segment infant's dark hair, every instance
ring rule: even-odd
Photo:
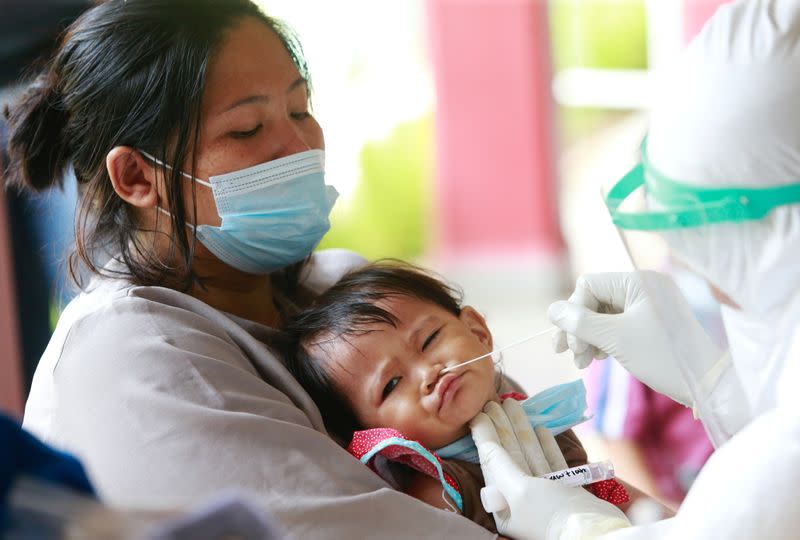
[[[321,295],[307,308],[292,318],[286,325],[287,342],[286,359],[287,367],[310,395],[322,412],[328,432],[346,446],[354,432],[361,428],[346,398],[336,389],[325,368],[325,360],[319,357],[320,349],[318,345],[328,341],[366,332],[376,324],[397,325],[396,316],[375,304],[384,299],[401,296],[415,298],[432,303],[457,316],[461,313],[462,292],[428,271],[401,261],[382,260],[346,274],[333,286]]]

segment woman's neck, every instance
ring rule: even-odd
[[[236,270],[215,259],[200,259],[196,257],[194,263],[196,273],[203,278],[202,285],[195,285],[190,292],[192,296],[219,310],[271,327],[278,328],[284,324],[279,311],[275,305],[271,281],[269,275],[253,275]]]
[[[279,311],[275,305],[273,289],[269,275],[258,275],[242,272],[224,263],[211,253],[203,244],[198,242],[193,253],[192,264],[193,271],[201,280],[201,284],[194,284],[188,294],[221,311],[274,328],[283,327],[283,321]],[[155,236],[155,250],[159,255],[159,260],[168,260],[173,247],[171,232]],[[145,229],[152,230],[157,229],[157,221],[151,221]],[[156,219],[156,213],[152,212],[147,216],[140,216],[140,219]],[[174,260],[172,264],[180,264]]]

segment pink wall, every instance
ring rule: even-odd
[[[683,27],[684,39],[684,43],[688,43],[702,28],[705,23],[716,11],[718,7],[731,1],[732,0],[684,0],[683,7],[683,17],[684,23]]]
[[[427,0],[428,21],[437,97],[438,216],[440,235],[440,256],[458,257],[503,252],[551,255],[563,254],[564,248],[558,217],[553,123],[554,109],[551,93],[552,73],[549,48],[547,3],[539,0]]]
[[[11,262],[11,251],[10,240],[8,236],[8,222],[4,189],[0,188],[0,410],[21,417],[22,413],[22,399],[20,361],[20,350],[18,334],[17,312],[15,304],[15,298],[13,270]]]

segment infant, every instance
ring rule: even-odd
[[[500,401],[503,390],[490,357],[443,374],[442,369],[493,351],[492,335],[481,313],[469,306],[462,306],[458,291],[421,269],[400,263],[376,263],[346,274],[341,280],[288,323],[289,348],[286,364],[319,406],[330,434],[349,446],[352,453],[360,458],[376,443],[384,443],[387,436],[394,442],[396,463],[373,468],[397,488],[425,502],[441,508],[456,508],[470,519],[496,533],[493,517],[480,505],[479,492],[484,483],[478,463],[447,457],[443,451],[469,435],[469,421],[491,400]],[[586,464],[586,454],[577,438],[570,430],[555,436],[569,467]],[[427,456],[427,463],[416,454]]]

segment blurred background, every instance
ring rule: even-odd
[[[350,248],[371,259],[390,257],[409,260],[432,268],[463,288],[467,301],[486,315],[498,347],[547,328],[546,310],[551,301],[568,297],[576,275],[587,271],[630,270],[630,264],[602,203],[600,187],[622,176],[635,162],[640,141],[647,128],[647,110],[653,82],[724,0],[336,0],[258,0],[268,14],[284,19],[301,37],[312,77],[313,109],[326,135],[326,175],[342,194],[333,212],[332,228],[320,247]],[[0,408],[19,412],[34,367],[65,298],[61,277],[46,273],[36,274],[7,255],[14,250],[36,251],[55,269],[68,246],[22,242],[14,228],[21,224],[12,204],[6,200],[0,228],[0,388]],[[554,355],[547,334],[505,360],[504,369],[530,392],[580,376],[567,355]],[[46,317],[20,314],[31,303],[20,295],[28,287],[46,296]],[[601,436],[586,435],[593,457],[608,455]],[[701,291],[697,303],[708,305]]]
[[[342,194],[333,213],[333,226],[320,247],[346,247],[373,259],[387,257],[406,259],[433,268],[464,289],[467,300],[486,315],[500,345],[547,328],[546,309],[551,301],[567,297],[578,273],[630,269],[630,263],[601,200],[601,186],[619,178],[636,162],[640,140],[646,130],[648,100],[659,69],[670,64],[720,4],[721,0],[411,0],[388,2],[361,1],[259,0],[266,12],[286,20],[301,37],[313,79],[313,108],[326,134],[326,176]],[[545,335],[529,362],[507,362],[506,369],[531,391],[576,374],[568,358],[553,355]]]

